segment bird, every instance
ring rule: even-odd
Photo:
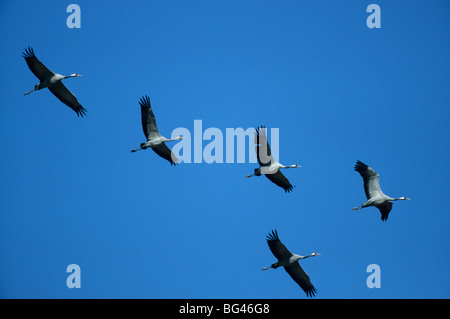
[[[81,75],[76,73],[65,76],[52,72],[41,62],[36,57],[32,47],[29,47],[22,53],[29,68],[32,72],[40,81],[31,91],[25,93],[24,95],[27,95],[33,92],[44,88],[48,88],[59,100],[68,106],[78,114],[76,115],[83,117],[87,111],[78,101],[74,95],[66,88],[62,82],[63,79],[74,77],[80,77]]]
[[[281,173],[280,169],[295,168],[302,166],[296,164],[289,166],[285,166],[275,161],[271,153],[271,150],[268,141],[267,142],[266,130],[264,126],[259,126],[255,131],[255,146],[257,158],[260,167],[254,170],[252,174],[245,176],[245,178],[249,178],[253,176],[260,176],[264,174],[267,178],[275,184],[284,189],[285,192],[288,193],[292,191],[295,186],[292,186],[288,179]]]
[[[147,139],[147,143],[141,143],[139,148],[131,150],[131,152],[135,152],[140,150],[144,150],[150,147],[153,151],[161,157],[169,161],[171,165],[175,165],[179,163],[178,159],[176,157],[170,149],[166,146],[165,142],[173,141],[183,139],[183,135],[172,139],[168,139],[160,135],[157,126],[156,121],[151,105],[149,96],[145,95],[140,99],[139,103],[141,107],[141,117],[143,130],[144,134]]]
[[[380,187],[379,179],[379,175],[372,168],[358,160],[355,165],[354,170],[359,172],[363,179],[364,184],[364,188],[367,199],[367,201],[360,206],[352,209],[352,210],[356,210],[367,207],[371,206],[375,206],[380,210],[381,214],[381,220],[386,221],[391,210],[393,206],[393,201],[402,200],[410,200],[410,198],[405,197],[393,198],[388,196],[383,193]]]
[[[313,253],[307,256],[303,256],[291,253],[280,240],[276,230],[272,230],[267,237],[267,242],[272,253],[279,260],[268,267],[262,268],[262,270],[275,269],[279,267],[283,266],[286,271],[291,277],[302,289],[308,297],[313,297],[317,292],[316,288],[312,284],[308,275],[301,267],[298,261],[304,259],[311,257],[321,255],[318,253]]]

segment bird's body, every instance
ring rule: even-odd
[[[271,251],[278,261],[268,267],[262,268],[262,270],[275,269],[279,267],[284,267],[286,271],[297,284],[305,291],[306,295],[310,297],[314,296],[317,291],[311,282],[309,277],[304,271],[301,267],[298,261],[300,260],[319,255],[321,255],[317,253],[313,253],[307,256],[303,256],[296,254],[292,254],[279,239],[278,235],[276,230],[273,230],[267,237],[267,242]]]
[[[275,269],[279,267],[285,267],[290,265],[293,264],[299,260],[303,258],[304,257],[296,254],[292,254],[291,256],[288,256],[280,259],[269,267],[263,268],[263,270],[267,270],[267,269],[271,268]]]
[[[149,96],[145,96],[140,99],[139,103],[141,107],[141,118],[144,135],[146,136],[147,140],[145,143],[141,143],[139,148],[131,150],[131,152],[135,152],[139,150],[144,150],[150,148],[161,157],[169,161],[171,165],[175,165],[178,163],[178,159],[176,157],[166,145],[165,142],[183,139],[181,135],[173,139],[168,139],[161,135],[160,134],[156,124],[156,119],[152,110]]]
[[[140,148],[143,149],[155,147],[159,145],[168,141],[173,141],[162,136],[158,136],[146,142],[141,144]]]
[[[281,173],[280,169],[295,168],[302,166],[297,165],[285,166],[275,161],[271,153],[271,150],[267,140],[267,137],[265,127],[262,126],[256,129],[255,136],[255,146],[258,162],[260,167],[253,171],[255,172],[245,177],[248,178],[254,176],[259,176],[264,175],[271,181],[277,185],[285,190],[285,192],[289,192],[293,190],[294,186],[292,186],[288,179]]]
[[[278,172],[280,168],[288,168],[277,162],[273,162],[268,166],[262,166],[255,171],[255,175],[267,175],[274,174]],[[257,174],[256,172],[257,170]]]
[[[393,201],[402,200],[410,200],[406,197],[393,198],[384,194],[380,187],[379,179],[379,175],[370,167],[360,161],[357,161],[354,170],[360,173],[363,179],[365,192],[367,201],[360,206],[352,209],[355,210],[372,206],[376,207],[380,210],[381,216],[382,221],[386,221],[391,210],[393,205]]]
[[[69,76],[65,76],[55,73],[49,78],[44,78],[40,83],[35,86],[35,89],[24,94],[25,95],[26,95],[34,91],[35,90],[39,90],[41,89],[50,87],[56,84],[57,82],[62,80],[66,78],[78,76],[74,74]]]
[[[47,68],[44,64],[37,59],[32,48],[30,46],[23,54],[24,57],[28,66],[32,72],[40,81],[31,91],[25,93],[24,95],[27,95],[35,91],[47,88],[62,102],[68,106],[76,112],[78,116],[86,115],[87,110],[83,107],[81,105],[73,94],[66,88],[62,82],[63,79],[82,76],[76,73],[65,76],[60,74],[54,73]]]

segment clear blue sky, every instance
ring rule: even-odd
[[[273,228],[291,251],[303,255],[318,251],[322,255],[300,262],[318,291],[317,298],[450,298],[449,252],[449,192],[450,4],[447,0],[421,1],[186,1],[1,1],[0,12],[2,76],[0,129],[1,133],[0,218],[0,298],[303,298],[307,297],[282,269],[260,271],[275,261],[264,239]],[[183,127],[193,130],[194,120],[202,120],[203,128],[249,128],[263,124],[280,131],[280,161],[285,165],[298,164],[303,167],[284,172],[296,189],[288,195],[264,177],[244,179],[258,165],[249,163],[235,164],[183,164],[173,167],[150,150],[129,153],[144,140],[140,120],[139,97],[149,94],[161,133],[169,137],[173,129]],[[83,77],[64,80],[66,85],[89,112],[86,118],[80,118],[45,89],[23,97],[38,81],[27,67],[21,52],[31,45],[39,59],[53,71],[61,74],[80,73]],[[382,222],[377,208],[351,211],[366,200],[360,175],[352,170],[357,159],[367,163],[380,174],[382,190],[391,197],[408,196],[412,201],[396,202],[387,222]],[[77,263],[81,268],[81,289],[70,289],[66,285],[66,266]],[[373,2],[381,6],[381,29],[368,29],[366,7]],[[81,29],[68,29],[66,7],[73,2],[81,7]],[[366,266],[377,263],[381,269],[381,288],[368,289]]]

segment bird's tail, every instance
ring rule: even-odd
[[[140,147],[136,149],[131,150],[131,152],[135,152],[141,150],[147,149],[149,147],[145,145],[147,144],[145,143],[140,143]]]

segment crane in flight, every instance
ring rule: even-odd
[[[146,138],[148,142],[141,143],[139,148],[130,151],[133,152],[146,149],[150,147],[153,151],[161,157],[169,161],[173,165],[178,164],[178,160],[171,150],[167,147],[166,142],[178,140],[183,139],[183,137],[179,136],[173,139],[168,139],[161,135],[160,134],[156,124],[156,119],[151,107],[150,98],[146,95],[140,99],[139,103],[141,107],[141,118],[143,131]]]
[[[282,266],[291,277],[305,292],[308,297],[313,297],[318,292],[311,282],[309,277],[306,272],[302,269],[298,261],[311,257],[321,255],[318,253],[313,253],[307,256],[303,256],[291,253],[280,240],[276,230],[272,230],[267,237],[267,242],[272,253],[278,260],[277,262],[268,267],[262,268],[262,270],[275,269]]]
[[[252,174],[245,176],[245,178],[249,178],[253,176],[259,176],[264,175],[272,182],[285,190],[285,192],[291,192],[295,186],[292,186],[288,179],[281,173],[280,169],[296,168],[301,166],[296,164],[289,166],[285,166],[277,162],[272,155],[270,147],[267,139],[266,130],[264,126],[256,128],[255,137],[255,146],[257,158],[260,167],[254,170]]]
[[[367,199],[367,201],[360,206],[352,209],[352,210],[356,210],[367,207],[374,206],[380,210],[381,214],[381,220],[386,221],[391,210],[393,206],[393,201],[402,200],[410,200],[410,198],[405,197],[393,198],[388,196],[383,193],[380,187],[379,176],[372,168],[358,160],[355,165],[354,170],[358,172],[363,179],[364,185],[364,189]]]
[[[24,95],[27,95],[33,92],[44,88],[48,88],[59,100],[68,106],[77,113],[78,116],[86,115],[87,110],[83,107],[81,105],[73,94],[65,86],[62,82],[63,79],[82,76],[76,73],[65,76],[52,72],[41,62],[36,57],[32,47],[30,47],[23,52],[23,56],[29,68],[32,72],[40,81],[31,91],[25,93]]]

